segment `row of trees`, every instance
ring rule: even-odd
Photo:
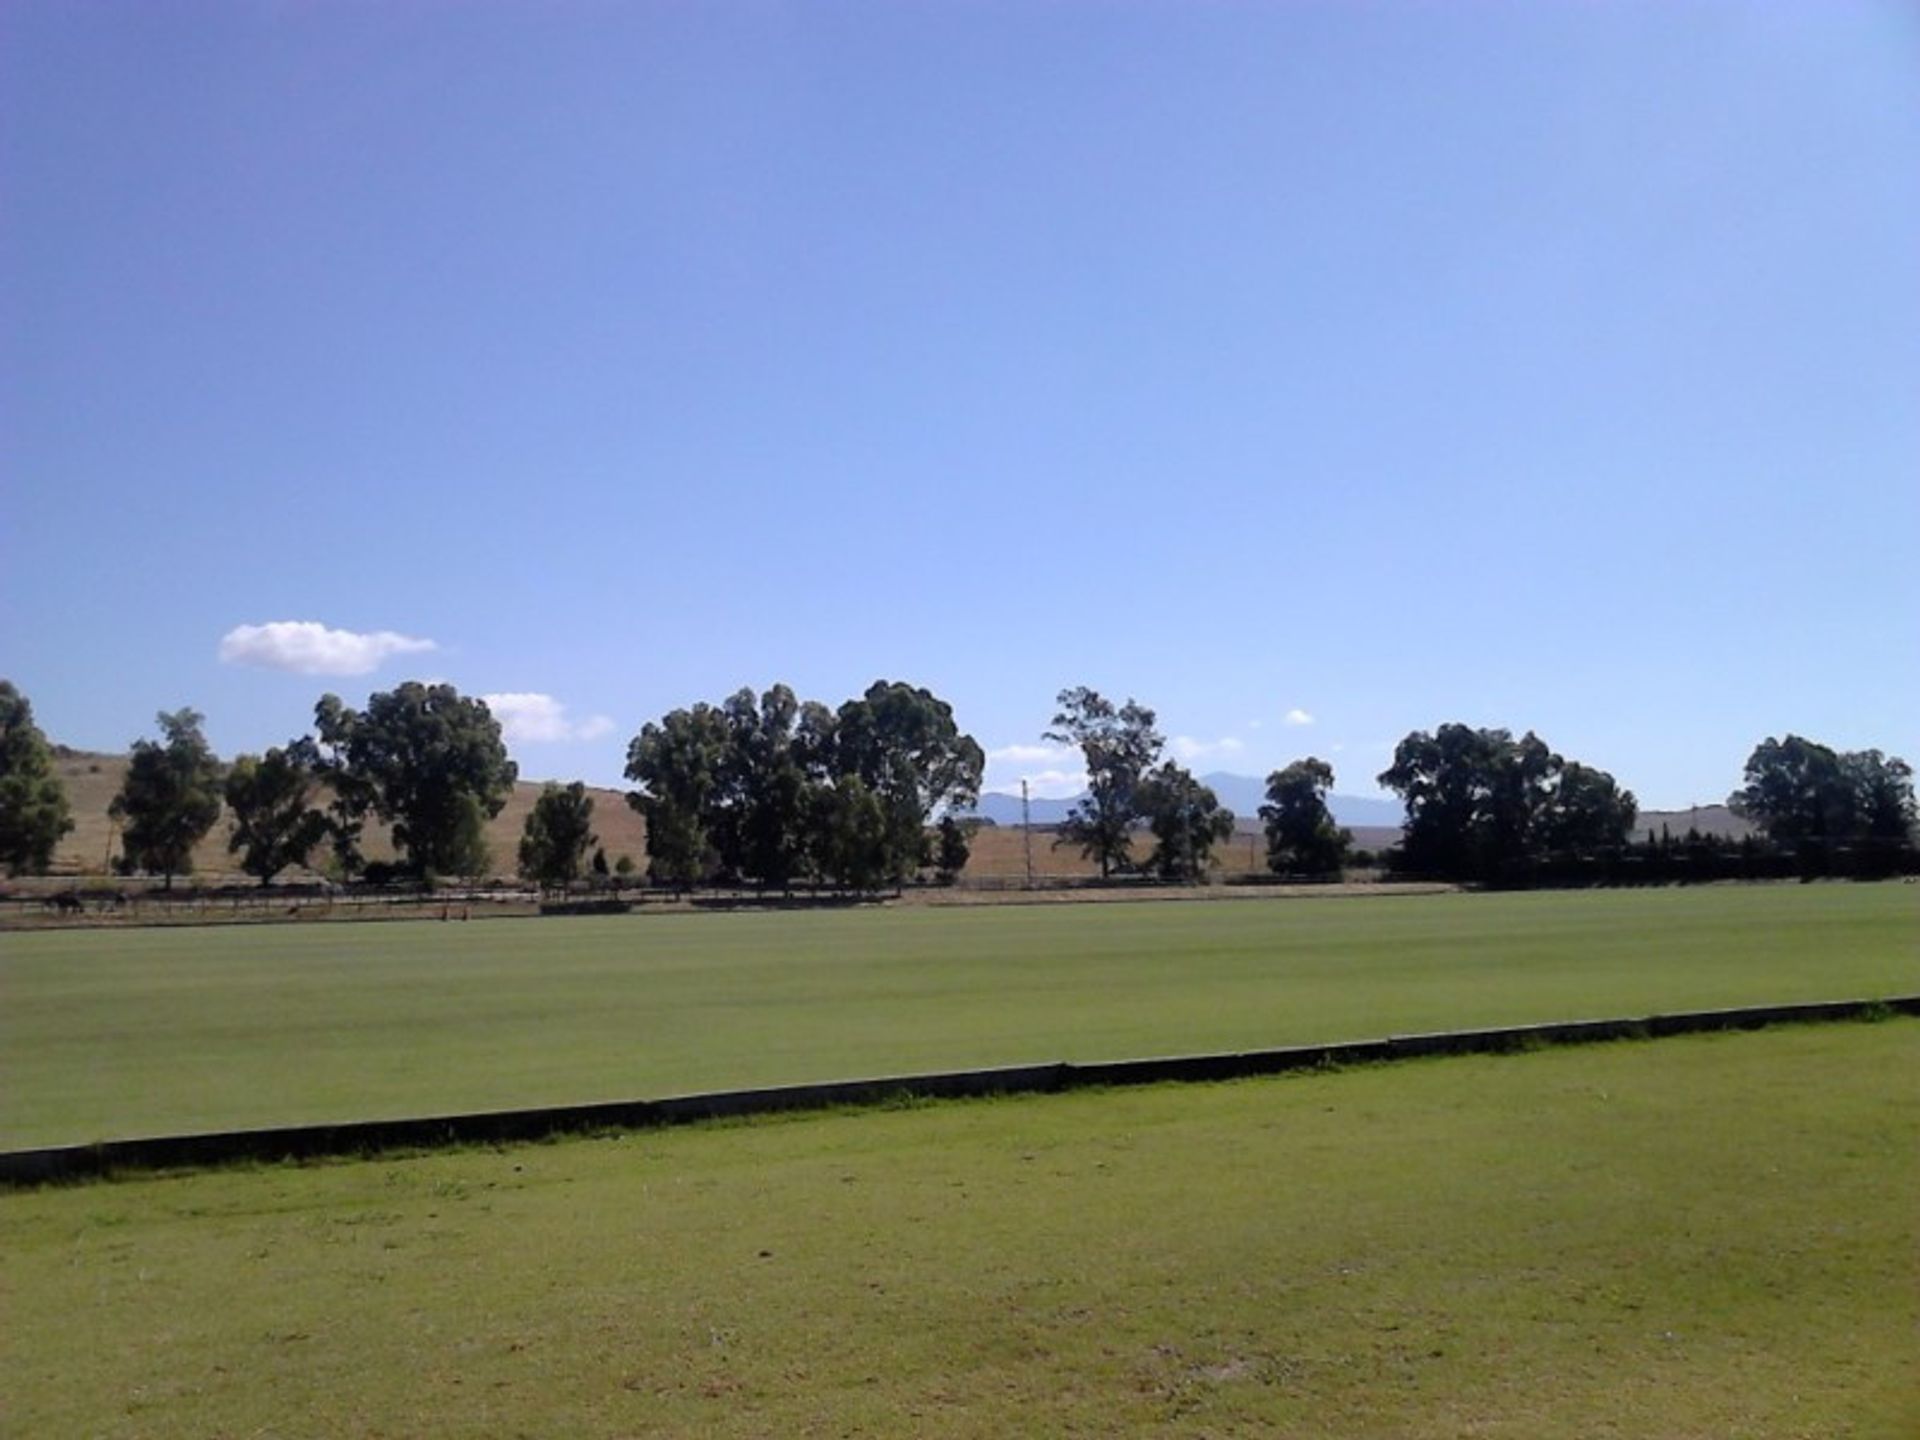
[[[1635,798],[1606,773],[1559,756],[1531,732],[1516,741],[1509,732],[1451,724],[1405,737],[1379,782],[1406,801],[1407,825],[1399,862],[1408,870],[1463,879],[1511,879],[1547,854],[1600,854],[1628,843],[1636,814]],[[1156,841],[1144,868],[1165,878],[1194,878],[1208,866],[1212,846],[1232,833],[1234,818],[1209,789],[1163,755],[1153,711],[1131,699],[1119,705],[1082,686],[1060,692],[1058,713],[1043,738],[1080,749],[1089,789],[1060,827],[1060,843],[1076,845],[1108,875],[1136,867],[1131,846],[1136,829],[1147,828]],[[1277,874],[1305,877],[1338,874],[1349,856],[1352,835],[1335,823],[1326,804],[1334,783],[1333,767],[1315,756],[1270,773],[1260,816],[1266,836],[1268,867]]]
[[[1444,724],[1433,732],[1413,731],[1396,746],[1393,764],[1378,776],[1378,784],[1402,797],[1408,814],[1398,861],[1402,868],[1422,874],[1499,883],[1517,880],[1548,857],[1605,855],[1629,844],[1637,814],[1637,800],[1607,773],[1562,757],[1531,731],[1517,740],[1505,729],[1477,729],[1461,724]]]
[[[390,827],[405,868],[416,874],[480,874],[487,862],[483,825],[501,810],[518,774],[485,703],[462,697],[452,686],[409,683],[371,698],[363,713],[326,694],[316,706],[314,733],[223,767],[205,740],[201,714],[189,708],[158,715],[159,738],[134,741],[123,783],[108,812],[121,829],[123,867],[172,878],[190,871],[192,851],[214,827],[225,805],[234,817],[229,847],[263,884],[327,846],[343,875],[365,869],[360,844],[369,816]],[[57,842],[73,828],[70,808],[51,765],[51,750],[32,718],[30,703],[10,684],[0,680],[0,861],[13,874],[46,870]]]
[[[1059,693],[1057,714],[1042,738],[1079,749],[1089,788],[1060,825],[1056,845],[1071,845],[1099,864],[1103,879],[1138,868],[1133,852],[1134,832],[1145,828],[1155,842],[1142,868],[1164,879],[1194,880],[1210,866],[1213,848],[1233,833],[1235,818],[1210,788],[1174,761],[1163,758],[1165,740],[1156,727],[1156,713],[1131,698],[1118,706],[1090,687],[1074,687]],[[1334,823],[1326,805],[1334,775],[1327,763],[1310,757],[1271,774],[1260,815],[1266,829],[1268,865],[1277,873],[1304,876],[1335,874],[1342,868],[1352,837]]]
[[[366,869],[361,839],[370,816],[389,828],[404,869],[416,876],[481,874],[489,861],[483,827],[502,809],[518,775],[485,702],[461,696],[453,686],[409,683],[371,697],[364,712],[327,693],[317,702],[313,732],[258,755],[242,755],[224,771],[205,743],[198,713],[188,710],[159,715],[161,742],[135,742],[126,782],[111,811],[124,825],[123,843],[128,866],[171,877],[190,869],[192,848],[217,822],[223,798],[234,818],[229,847],[264,885],[286,868],[306,865],[323,846],[344,878]]]
[[[937,695],[901,682],[880,681],[833,710],[780,685],[678,710],[644,726],[628,747],[629,802],[646,817],[652,879],[680,887],[715,881],[785,887],[806,879],[862,889],[900,883],[930,868],[949,880],[964,867],[985,757]],[[407,682],[354,710],[330,693],[317,702],[312,734],[222,767],[190,708],[158,716],[159,739],[137,741],[111,815],[123,828],[124,865],[167,877],[189,870],[191,853],[227,807],[233,818],[230,847],[263,883],[322,852],[348,878],[366,869],[360,842],[369,817],[390,828],[403,870],[416,876],[483,874],[488,862],[483,828],[503,807],[518,775],[487,705],[448,686]],[[1378,783],[1403,798],[1407,824],[1393,863],[1410,872],[1498,884],[1564,873],[1628,850],[1638,812],[1635,797],[1605,772],[1560,756],[1536,735],[1450,724],[1404,737]],[[1079,749],[1089,787],[1059,828],[1056,844],[1076,846],[1107,876],[1139,870],[1169,879],[1196,879],[1235,823],[1212,790],[1168,758],[1152,709],[1080,687],[1063,690],[1045,739]],[[1794,735],[1757,745],[1729,804],[1783,853],[1911,853],[1917,817],[1911,767],[1876,750],[1844,753]],[[0,680],[0,866],[13,874],[45,870],[74,819],[26,697]],[[1311,756],[1270,774],[1261,814],[1271,870],[1296,877],[1334,875],[1346,864],[1351,838],[1329,814],[1333,767]],[[528,820],[517,855],[523,875],[560,885],[605,862],[592,831],[593,798],[578,784],[545,787]],[[1142,831],[1154,841],[1143,862],[1133,852]]]
[[[1790,733],[1784,740],[1767,739],[1754,749],[1745,767],[1744,785],[1729,797],[1729,808],[1760,826],[1774,842],[1800,849],[1855,846],[1906,847],[1913,843],[1917,817],[1912,768],[1903,760],[1875,750],[1843,753]]]
[[[950,706],[926,689],[878,680],[861,696],[832,709],[817,701],[800,701],[789,687],[778,683],[760,695],[745,687],[717,705],[698,703],[646,724],[630,743],[625,775],[639,786],[628,800],[646,819],[652,879],[682,888],[713,879],[782,888],[809,878],[863,890],[901,882],[930,866],[949,879],[966,865],[969,836],[957,816],[975,805],[984,769],[983,749],[956,726]]]
[[[0,680],[0,868],[10,875],[45,872],[57,845],[75,827],[67,797],[54,769],[52,749],[33,720],[31,704],[10,681]]]

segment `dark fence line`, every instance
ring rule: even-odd
[[[1886,1012],[1920,1017],[1920,994],[1895,997],[1756,1006],[1613,1019],[1555,1022],[1259,1050],[1083,1063],[1065,1062],[701,1093],[669,1098],[140,1138],[0,1152],[0,1186],[21,1186],[138,1170],[197,1168],[241,1161],[280,1161],[481,1143],[528,1142],[571,1132],[652,1128],[715,1119],[888,1103],[904,1099],[945,1099],[1056,1092],[1089,1087],[1232,1080],[1298,1071],[1442,1056],[1518,1052],[1546,1046],[1760,1028],[1773,1024],[1857,1019]]]

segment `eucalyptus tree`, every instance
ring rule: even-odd
[[[1844,753],[1791,733],[1779,741],[1769,737],[1756,746],[1745,764],[1744,785],[1729,797],[1729,808],[1763,828],[1771,841],[1797,847],[1870,841],[1904,846],[1912,842],[1916,813],[1912,770],[1904,760],[1873,750]]]
[[[625,776],[641,787],[627,794],[627,803],[644,817],[651,874],[655,882],[685,888],[697,884],[709,869],[714,798],[726,752],[728,731],[725,719],[715,707],[703,703],[670,712],[658,722],[648,722],[629,744]]]
[[[1344,866],[1352,836],[1334,822],[1327,803],[1334,781],[1334,771],[1329,763],[1310,756],[1268,774],[1265,801],[1259,811],[1266,838],[1268,868],[1277,874],[1291,876],[1335,876]]]
[[[1625,845],[1637,812],[1634,797],[1605,772],[1564,760],[1531,731],[1517,740],[1505,729],[1477,729],[1455,723],[1408,734],[1395,750],[1394,763],[1378,777],[1379,784],[1401,795],[1407,807],[1403,859],[1410,869],[1459,879],[1506,880],[1523,876],[1531,865],[1555,848],[1588,854]]]
[[[1233,834],[1234,814],[1223,806],[1212,789],[1196,780],[1186,769],[1170,761],[1145,775],[1138,789],[1138,805],[1157,843],[1148,864],[1163,878],[1193,881],[1205,873],[1211,862],[1212,848]]]
[[[544,786],[527,816],[518,850],[519,872],[543,886],[564,888],[580,877],[598,840],[591,829],[594,801],[581,781],[563,787],[552,782]],[[604,850],[595,853],[597,873],[605,874]]]
[[[164,876],[164,888],[170,889],[175,874],[192,872],[192,851],[213,827],[222,811],[221,769],[202,733],[203,716],[189,707],[156,716],[163,739],[159,742],[142,739],[134,742],[123,785],[109,807],[110,816],[124,826],[122,840],[125,857],[134,868]]]
[[[394,841],[416,875],[477,875],[488,863],[483,826],[503,808],[517,777],[517,766],[508,757],[499,726],[483,700],[461,696],[452,685],[409,682],[370,697],[365,711],[352,710],[333,695],[324,696],[315,709],[318,740],[334,758],[330,772],[346,814],[357,819],[369,812],[391,827]]]
[[[263,756],[242,755],[236,759],[225,777],[224,794],[234,822],[228,842],[228,852],[243,852],[242,868],[267,886],[284,868],[307,865],[311,854],[327,837],[329,827],[326,815],[310,803],[316,786],[314,774],[303,750],[294,747],[269,749]]]
[[[52,749],[33,719],[31,704],[10,681],[0,680],[0,868],[10,875],[46,872],[58,842],[75,827],[65,790],[54,769]]]
[[[1043,738],[1080,749],[1088,779],[1088,793],[1060,824],[1058,844],[1072,844],[1098,862],[1103,878],[1131,867],[1131,831],[1144,816],[1140,799],[1141,785],[1165,746],[1153,711],[1130,699],[1119,707],[1084,685],[1059,692],[1057,712]]]
[[[897,681],[875,681],[860,698],[844,703],[835,715],[826,749],[833,774],[856,776],[881,805],[885,816],[885,853],[883,865],[887,878],[899,883],[931,859],[927,830],[937,812],[967,811],[977,802],[986,759],[978,742],[958,729],[950,705],[928,690]]]

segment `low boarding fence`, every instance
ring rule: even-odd
[[[23,1186],[137,1170],[201,1167],[246,1160],[269,1162],[470,1144],[525,1142],[572,1132],[653,1128],[704,1120],[877,1104],[902,1099],[953,1099],[1139,1084],[1220,1081],[1429,1057],[1518,1052],[1548,1046],[1762,1028],[1774,1024],[1861,1019],[1890,1014],[1920,1016],[1920,994],[1895,997],[1772,1005],[1430,1033],[1251,1051],[1091,1062],[1050,1062],[1022,1066],[858,1079],[553,1107],[139,1138],[0,1152],[0,1186]]]
[[[318,918],[336,915],[357,918],[412,918],[439,915],[450,906],[470,914],[480,907],[532,906],[540,894],[530,887],[450,887],[432,891],[402,890],[247,887],[204,890],[121,889],[72,889],[49,893],[12,893],[0,897],[0,920],[12,927],[47,924],[162,923]]]

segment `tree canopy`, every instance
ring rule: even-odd
[[[211,830],[221,812],[221,768],[202,734],[202,715],[188,707],[175,712],[161,712],[156,719],[164,740],[158,743],[144,739],[134,742],[122,788],[110,805],[110,815],[124,825],[123,848],[127,861],[136,869],[162,874],[169,890],[175,874],[192,872],[192,848]]]
[[[1043,739],[1080,749],[1088,778],[1088,793],[1060,824],[1058,844],[1079,845],[1083,855],[1098,861],[1103,878],[1131,867],[1131,830],[1144,816],[1139,790],[1147,773],[1158,759],[1165,740],[1155,728],[1155,713],[1131,699],[1119,707],[1085,686],[1062,690],[1057,697],[1058,710]]]
[[[547,887],[564,888],[580,877],[587,864],[588,853],[599,843],[591,828],[594,801],[582,782],[575,782],[563,787],[552,782],[544,786],[526,819],[518,851],[520,875]],[[598,873],[605,873],[604,851],[595,853]]]
[[[967,810],[977,801],[985,763],[984,751],[972,738],[959,732],[949,705],[925,689],[898,682],[875,682],[861,698],[844,703],[833,718],[829,767],[836,776],[856,776],[884,808],[886,836],[883,868],[894,883],[906,878],[926,859],[926,827],[936,810]]]
[[[1633,796],[1604,772],[1565,761],[1531,731],[1517,740],[1505,729],[1476,729],[1456,723],[1408,734],[1395,750],[1394,763],[1377,778],[1382,786],[1401,795],[1408,809],[1401,861],[1414,871],[1460,879],[1510,881],[1523,878],[1529,866],[1556,848],[1591,854],[1625,845],[1638,809]]]
[[[372,694],[364,713],[344,706],[336,695],[325,695],[316,707],[316,732],[333,760],[328,773],[345,814],[356,819],[370,811],[392,827],[394,841],[416,874],[475,875],[487,862],[483,825],[502,809],[517,777],[517,767],[508,757],[498,724],[482,700],[462,697],[452,685],[406,682],[390,692]]]
[[[230,852],[243,852],[242,868],[266,885],[285,868],[306,865],[312,851],[327,837],[328,818],[309,803],[315,785],[312,771],[299,750],[269,749],[262,758],[244,754],[236,759],[226,775],[224,794],[235,823],[227,845]]]
[[[1773,842],[1797,847],[1873,842],[1889,845],[1909,845],[1917,822],[1912,770],[1904,760],[1873,750],[1844,753],[1791,733],[1782,740],[1766,738],[1753,750],[1745,766],[1745,784],[1728,798],[1729,808],[1763,828]]]
[[[1162,879],[1197,880],[1210,866],[1213,847],[1233,834],[1234,814],[1223,806],[1212,789],[1196,780],[1186,769],[1170,761],[1147,773],[1135,793],[1138,807],[1157,843],[1148,864]]]
[[[712,863],[708,826],[713,817],[714,796],[729,739],[725,718],[712,706],[704,703],[670,712],[660,722],[648,722],[629,745],[625,776],[642,788],[628,793],[628,803],[644,816],[651,873],[656,883],[687,887],[697,883]]]
[[[56,845],[74,826],[65,790],[54,769],[52,751],[33,719],[31,704],[10,681],[0,680],[0,868],[10,875],[43,873],[49,868]]]
[[[783,683],[759,693],[744,687],[718,705],[697,704],[646,724],[629,745],[626,775],[639,786],[627,799],[646,819],[655,881],[688,887],[708,877],[782,888],[811,877],[862,890],[903,881],[933,858],[926,831],[934,810],[965,807],[976,799],[985,760],[979,745],[957,729],[949,706],[929,691],[895,681],[878,681],[836,711],[817,701],[802,701]]]
[[[1268,774],[1265,801],[1258,812],[1264,824],[1269,869],[1277,874],[1291,876],[1333,876],[1343,869],[1352,834],[1335,823],[1326,803],[1334,782],[1334,771],[1327,762],[1311,756]]]

